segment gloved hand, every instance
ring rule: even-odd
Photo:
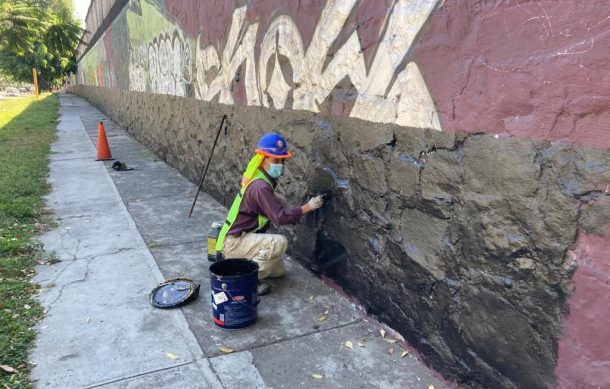
[[[307,203],[307,204],[312,211],[318,209],[322,207],[324,203],[324,199],[322,195],[321,195],[311,198]]]

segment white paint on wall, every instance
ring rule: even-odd
[[[207,73],[217,74],[220,66],[220,61],[216,49],[212,46],[207,46],[204,50],[200,50],[200,40],[201,36],[199,36],[197,40],[197,47],[195,60],[196,62],[195,91],[195,97],[202,100],[210,100],[210,96],[211,94],[207,80]]]
[[[390,86],[396,70],[400,65],[411,46],[416,36],[434,8],[437,0],[400,0],[396,4],[390,18],[386,32],[380,43],[367,78],[361,76],[352,81],[360,93],[349,116],[380,122],[394,123],[406,126],[441,129],[432,99],[417,65],[411,61],[399,75],[387,96],[385,91]]]
[[[271,22],[270,26],[261,43],[258,68],[259,80],[259,85],[262,97],[262,106],[269,107],[267,93],[273,101],[275,109],[283,109],[289,90],[285,90],[287,84],[282,75],[280,80],[281,72],[277,73],[275,67],[280,65],[277,60],[277,56],[281,55],[289,60],[293,74],[293,80],[301,80],[305,78],[304,71],[305,73],[303,43],[298,29],[293,20],[288,15],[280,15]],[[274,67],[272,77],[274,81],[267,85],[267,64],[272,56],[275,56],[274,63]]]
[[[388,16],[387,25],[370,67],[367,71],[358,34],[355,30],[332,55],[332,59],[324,66],[333,43],[341,32],[357,0],[328,0],[321,14],[310,43],[305,52],[303,40],[295,23],[288,15],[279,15],[272,20],[260,43],[258,61],[255,57],[255,46],[259,23],[246,24],[246,6],[239,7],[233,13],[227,40],[221,53],[212,45],[201,48],[201,34],[194,43],[189,41],[178,29],[158,35],[148,42],[134,42],[129,63],[129,90],[185,96],[189,85],[193,87],[195,98],[207,101],[217,100],[220,104],[234,104],[233,91],[235,82],[243,80],[247,105],[284,109],[291,93],[293,100],[291,108],[317,112],[333,90],[343,79],[348,78],[356,91],[356,96],[349,116],[371,121],[391,123],[413,127],[441,129],[434,103],[417,64],[404,61],[415,38],[439,0],[397,0]],[[292,75],[281,70],[279,57],[289,61]],[[191,43],[194,47],[195,55],[191,63]]]
[[[142,43],[131,50],[129,69],[130,90],[147,91],[155,93],[182,96],[186,96],[186,88],[191,82],[191,72],[192,66],[190,58],[190,47],[178,31],[161,33],[149,43]],[[144,71],[144,77],[141,76]]]
[[[186,96],[186,85],[190,83],[190,71],[191,67],[190,58],[190,47],[184,43],[183,39],[177,31],[173,33],[162,33],[151,42],[148,46],[148,59],[147,66],[148,84],[151,92],[155,93],[182,96]],[[130,67],[134,65],[130,63]]]
[[[135,48],[130,52],[129,71],[129,90],[141,92],[146,92],[146,87],[147,73],[141,60],[142,58],[146,58],[147,54],[147,51],[145,47],[140,46]]]
[[[332,79],[336,77],[336,71],[322,73],[322,68],[325,60],[333,41],[339,34],[356,0],[349,0],[341,1],[329,0],[323,10],[311,42],[306,53],[305,60],[302,64],[304,67],[300,73],[302,78],[295,80],[300,85],[294,92],[294,100],[293,108],[309,110],[314,112],[318,112],[318,104],[322,103],[330,92],[336,83],[332,85]]]
[[[234,10],[232,21],[227,41],[220,62],[220,67],[216,77],[209,85],[201,85],[206,83],[205,76],[198,80],[202,100],[210,101],[219,94],[218,102],[224,104],[233,104],[232,85],[239,67],[246,61],[245,75],[240,75],[244,80],[248,105],[260,105],[259,91],[254,58],[254,47],[258,25],[255,23],[247,27],[245,34],[239,39],[245,24],[246,6]],[[206,61],[215,56],[210,51],[215,50],[211,45],[204,49],[207,53],[197,53],[196,57]],[[202,62],[201,66],[205,67],[211,64]]]
[[[392,88],[387,97],[387,105],[395,108],[395,120],[386,120],[382,117],[378,116],[376,121],[395,123],[404,126],[441,130],[440,122],[432,99],[417,65],[412,61],[399,75],[397,81]]]
[[[271,98],[275,109],[283,109],[289,93],[291,88],[286,82],[282,72],[280,66],[277,55],[275,55],[275,59],[273,71],[270,82],[270,84],[266,91],[267,95]]]

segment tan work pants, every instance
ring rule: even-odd
[[[259,267],[258,278],[263,279],[269,277],[280,277],[284,275],[284,266],[282,258],[287,249],[288,241],[285,236],[277,234],[269,234],[248,232],[239,236],[227,235],[224,243],[224,247],[222,251],[223,256],[227,259],[232,258],[243,258],[250,259],[258,263]]]

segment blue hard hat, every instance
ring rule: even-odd
[[[286,143],[285,139],[280,135],[276,133],[269,133],[262,136],[259,141],[257,146],[256,153],[269,157],[276,158],[288,158],[292,156],[292,153],[287,150]]]

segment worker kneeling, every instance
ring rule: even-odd
[[[253,260],[259,264],[258,279],[284,276],[284,266],[282,258],[287,249],[288,241],[284,235],[265,233],[270,220],[275,226],[299,223],[303,215],[321,207],[325,200],[320,196],[313,197],[305,204],[297,208],[286,208],[273,191],[277,184],[276,180],[283,175],[285,161],[293,155],[287,149],[285,140],[280,134],[271,133],[260,137],[255,156],[250,161],[242,177],[241,187],[230,209],[217,240],[216,251],[222,253],[224,258],[245,258]],[[263,295],[269,292],[269,284],[260,284],[258,294]]]

